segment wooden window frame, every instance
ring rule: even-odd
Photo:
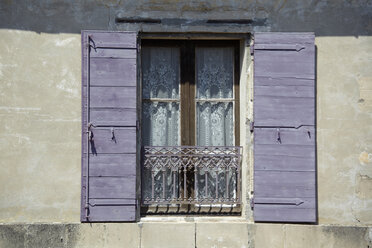
[[[240,86],[240,39],[223,39],[221,40],[209,39],[148,39],[141,39],[141,47],[178,47],[180,50],[180,80],[179,84],[180,104],[180,146],[196,146],[196,138],[197,134],[196,125],[196,58],[196,47],[232,47],[234,64],[233,69],[233,96],[234,120],[234,146],[240,146]],[[189,204],[176,207],[141,206],[141,214],[161,214],[168,213],[207,214],[218,214],[222,213],[235,215],[241,213],[241,205],[226,208],[216,207],[218,208],[211,207],[201,210],[193,206],[193,204]],[[193,181],[194,176],[192,172],[187,172],[187,181]],[[139,93],[142,100],[142,84]],[[141,109],[144,100],[141,101]],[[193,191],[193,189],[188,189],[188,191]],[[184,179],[180,178],[181,182]]]

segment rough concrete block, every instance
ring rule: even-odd
[[[285,236],[284,229],[283,225],[273,224],[253,224],[252,226],[254,237],[254,246],[251,247],[258,248],[264,248],[268,247],[273,248],[284,248],[284,242]]]
[[[233,248],[248,248],[249,243],[248,230],[248,223],[196,223],[196,247],[209,247],[220,248],[224,247]]]
[[[0,248],[13,248],[24,247],[24,245],[26,238],[26,229],[24,225],[0,225]]]
[[[295,248],[299,247],[303,248],[326,247],[349,248],[357,248],[368,247],[368,241],[366,238],[366,234],[369,229],[365,227],[339,226],[318,226],[296,225],[285,225],[285,248]]]
[[[195,248],[195,224],[193,223],[143,223],[141,233],[141,248],[189,248]]]
[[[90,248],[95,247],[99,248],[103,247],[105,248],[128,247],[132,248],[140,247],[140,229],[137,223],[107,223],[105,224],[81,224],[79,232],[79,239],[76,244],[76,247],[83,248],[88,247]]]
[[[39,247],[51,247],[56,248],[75,247],[75,243],[77,234],[77,226],[68,224],[57,224],[59,225],[51,224],[31,224],[26,226],[26,239],[24,243],[24,247],[28,248]]]

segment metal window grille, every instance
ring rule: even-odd
[[[241,157],[241,147],[235,146],[218,147],[188,146],[144,146],[142,153],[142,178],[148,183],[143,183],[142,194],[142,204],[147,205],[191,204],[210,205],[220,204],[223,205],[235,205],[241,203],[241,169],[240,165]]]

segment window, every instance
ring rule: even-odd
[[[142,143],[144,147],[142,187],[143,204],[198,204],[199,206],[207,204],[238,204],[240,200],[239,193],[240,174],[239,167],[239,100],[239,58],[238,41],[192,41],[142,40]]]
[[[142,40],[142,64],[141,69],[138,50],[140,39],[137,32],[82,31],[82,141],[81,222],[112,222],[135,221],[139,219],[140,201],[143,206],[189,210],[203,213],[217,206],[222,210],[239,210],[240,191],[239,102],[239,56],[238,41],[154,40]],[[255,140],[246,148],[253,149],[254,169],[248,173],[253,174],[254,186],[248,189],[255,195],[251,200],[254,221],[310,223],[316,222],[316,187],[315,50],[313,33],[254,33],[254,47],[250,47],[254,65],[253,92],[253,121],[249,124]],[[142,89],[140,74],[138,70],[142,69]]]

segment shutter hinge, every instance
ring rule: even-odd
[[[95,52],[97,48],[95,43],[93,39],[92,40],[92,35],[88,35],[88,39],[87,44],[88,42],[88,47],[92,47],[94,50]]]
[[[252,133],[254,130],[254,121],[251,121],[250,124],[250,132]]]
[[[254,55],[254,45],[253,43],[250,47],[250,54],[253,55]]]
[[[137,119],[136,122],[136,126],[138,132],[140,129],[139,121]]]
[[[250,206],[253,211],[254,208],[254,198],[253,196],[250,200]]]

